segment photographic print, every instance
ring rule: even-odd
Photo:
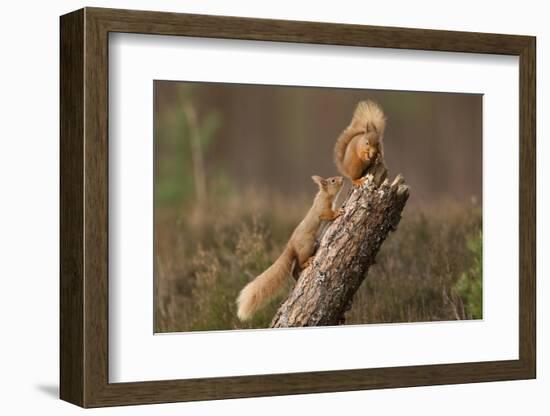
[[[60,399],[84,407],[97,407],[530,379],[536,378],[536,37],[529,36],[170,13],[86,7],[60,17]]]
[[[155,332],[179,332],[464,320],[482,319],[482,94],[476,94],[234,84],[159,80],[154,81],[154,182]]]

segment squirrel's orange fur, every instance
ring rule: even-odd
[[[360,101],[356,108],[349,126],[341,133],[336,142],[334,150],[334,157],[337,168],[343,175],[351,179],[354,184],[359,184],[366,170],[376,161],[382,161],[383,157],[383,150],[382,141],[386,123],[386,118],[381,108],[372,100]]]
[[[315,243],[317,234],[323,221],[331,221],[337,218],[341,212],[334,209],[334,202],[343,184],[343,177],[333,177],[326,179],[316,176],[312,176],[313,181],[318,184],[319,190],[309,211],[294,231],[283,252],[277,260],[267,269],[242,289],[237,300],[238,309],[237,316],[243,321],[250,319],[254,313],[276,294],[283,285],[286,278],[295,270],[307,268],[315,251]]]

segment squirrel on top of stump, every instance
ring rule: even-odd
[[[386,122],[386,118],[381,108],[372,100],[360,101],[356,108],[349,126],[341,133],[336,142],[334,150],[334,159],[337,167],[341,174],[349,178],[356,185],[361,185],[365,180],[364,176],[367,170],[376,164],[384,164],[383,157],[383,138]]]
[[[314,255],[317,235],[323,222],[332,221],[342,214],[342,209],[335,209],[334,204],[343,183],[343,177],[333,177],[325,179],[318,176],[312,176],[313,181],[319,186],[319,190],[308,213],[296,228],[281,255],[273,264],[242,289],[237,300],[238,309],[237,314],[241,321],[248,320],[277,293],[291,274],[297,279],[300,272],[309,266]],[[359,102],[349,125],[338,137],[334,150],[335,163],[339,171],[345,176],[351,179],[354,185],[360,186],[365,180],[364,176],[368,170],[377,166],[382,166],[373,174],[379,178],[387,174],[383,158],[383,149],[382,142],[386,121],[383,111],[375,102],[368,100]]]

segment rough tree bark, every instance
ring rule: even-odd
[[[311,265],[303,270],[296,284],[286,300],[280,307],[272,320],[271,327],[293,327],[335,325],[343,324],[345,312],[351,308],[353,297],[366,275],[370,266],[375,263],[375,257],[389,232],[395,230],[401,218],[401,214],[409,195],[409,189],[400,174],[391,184],[387,179],[383,181],[368,174],[365,183],[361,186],[352,189],[343,205],[344,213],[327,227]]]

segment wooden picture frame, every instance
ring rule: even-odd
[[[60,395],[62,399],[83,407],[91,407],[342,391],[536,378],[535,257],[536,248],[535,109],[535,64],[536,42],[534,37],[508,35],[336,24],[92,8],[86,8],[62,16],[60,20],[61,109],[60,132],[61,136],[60,295]],[[520,141],[518,145],[520,158],[519,291],[519,360],[514,360],[297,373],[122,383],[110,383],[108,377],[108,135],[108,34],[114,32],[268,41],[511,55],[519,56]]]

